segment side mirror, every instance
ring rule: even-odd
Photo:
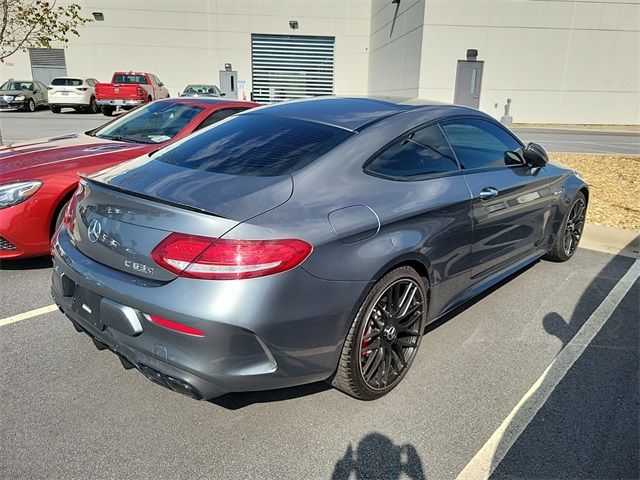
[[[163,87],[165,85],[161,82],[159,82],[158,85],[159,87]]]
[[[545,149],[541,146],[535,143],[529,143],[524,151],[524,158],[528,163],[534,167],[544,167],[548,162],[548,157]]]

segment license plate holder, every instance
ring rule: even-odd
[[[72,310],[82,318],[100,330],[104,330],[104,325],[101,320],[100,315],[100,305],[102,297],[76,284],[72,306]]]

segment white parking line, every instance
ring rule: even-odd
[[[0,319],[0,326],[6,325],[31,318],[48,313],[58,310],[58,307],[54,304],[46,306],[2,319]]]
[[[494,470],[504,458],[507,453],[543,405],[567,372],[600,330],[636,281],[640,276],[640,259],[635,261],[629,271],[625,274],[591,315],[570,342],[564,347],[489,439],[457,477],[457,480],[475,480],[488,479]]]

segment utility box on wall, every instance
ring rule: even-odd
[[[455,104],[467,106],[474,108],[479,108],[482,79],[483,67],[484,61],[477,61],[477,50],[467,50],[467,60],[458,60],[457,65],[454,99]]]
[[[238,99],[237,71],[229,70],[220,70],[219,73],[220,82],[219,87],[222,93],[224,93],[226,98],[233,99]]]

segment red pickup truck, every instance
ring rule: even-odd
[[[169,97],[169,92],[162,82],[154,75],[150,73],[132,72],[114,72],[111,83],[97,83],[95,86],[95,92],[96,102],[101,108],[104,115],[111,116],[117,107],[127,110],[139,105],[145,103],[155,100]]]

